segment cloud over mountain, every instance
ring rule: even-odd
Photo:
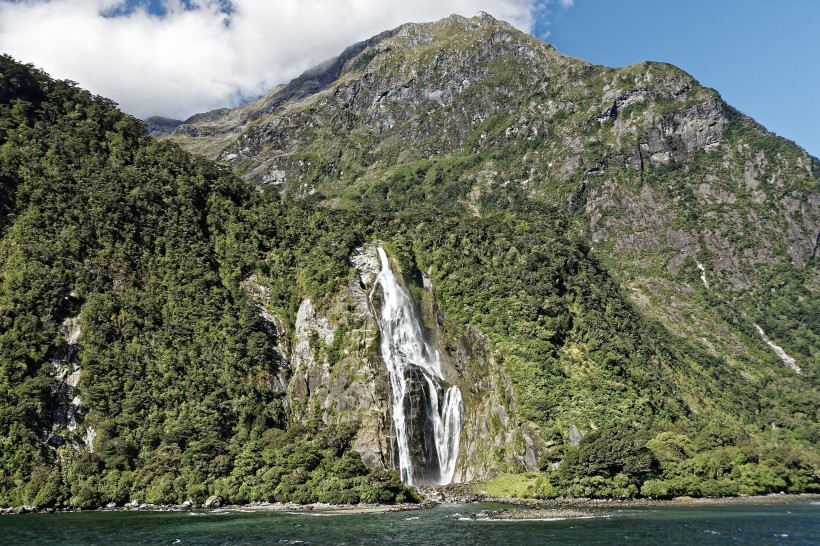
[[[341,52],[348,45],[408,21],[431,21],[455,13],[469,16],[483,10],[528,32],[533,28],[536,13],[545,3],[534,0],[421,0],[410,3],[393,0],[282,0],[275,2],[248,0],[83,0],[19,1],[0,0],[0,51],[47,70],[55,76],[76,80],[85,88],[118,101],[124,110],[138,117],[161,115],[180,118],[220,106],[236,105],[244,99],[257,96],[277,84],[285,82],[311,66]]]

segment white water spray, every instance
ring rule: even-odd
[[[700,262],[696,262],[697,267],[700,271],[700,277],[705,288],[709,289],[709,284],[706,275],[706,271],[704,266]]]
[[[403,481],[412,486],[418,478],[416,470],[421,470],[423,481],[433,481],[439,484],[449,484],[452,480],[459,449],[463,404],[460,389],[456,385],[445,386],[439,355],[425,340],[411,302],[391,270],[384,250],[379,246],[378,251],[382,266],[374,286],[382,286],[381,342],[380,353],[387,366],[391,392],[390,402],[399,470]],[[428,446],[411,445],[410,420],[419,419],[421,414],[422,428],[431,429],[435,452]],[[410,408],[411,400],[408,396],[412,388],[421,389],[424,408]],[[427,461],[432,468],[418,468],[426,465],[414,455],[420,452],[435,455],[435,460]],[[413,434],[413,441],[419,441],[418,434]],[[410,415],[408,409],[415,410],[415,415]]]

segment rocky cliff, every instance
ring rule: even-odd
[[[353,446],[368,466],[386,468],[396,467],[394,440],[389,403],[390,396],[386,365],[380,352],[380,305],[375,283],[380,266],[376,250],[376,242],[355,249],[350,258],[353,270],[347,283],[333,296],[325,309],[319,311],[309,299],[301,300],[291,332],[282,326],[283,321],[272,317],[265,307],[269,291],[253,277],[244,282],[244,287],[256,297],[261,315],[276,325],[279,339],[293,339],[292,345],[279,347],[283,360],[281,382],[286,388],[291,419],[298,422],[317,418],[328,424],[358,423],[359,429]],[[536,430],[519,419],[509,378],[491,353],[487,338],[474,329],[461,330],[433,308],[428,308],[426,334],[442,357],[448,380],[460,388],[465,397],[465,413],[460,433],[462,446],[456,464],[455,481],[472,481],[493,476],[503,470],[535,468],[547,447]],[[423,299],[431,303],[434,288],[428,279]]]

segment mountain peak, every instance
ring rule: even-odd
[[[515,28],[505,21],[497,19],[485,11],[480,11],[471,17],[467,17],[457,14],[453,14],[446,18],[426,24],[433,25],[459,24],[465,26],[470,26],[474,27],[479,26],[483,27],[490,26],[500,26],[510,28]],[[417,23],[409,23],[412,25]]]
[[[319,93],[326,89],[340,78],[343,73],[364,67],[372,61],[378,54],[388,52],[397,47],[411,48],[443,46],[456,35],[473,33],[481,29],[494,28],[517,32],[522,37],[526,36],[508,23],[498,20],[482,10],[471,19],[455,14],[441,20],[430,23],[408,23],[391,30],[385,31],[348,47],[339,55],[323,62],[309,69],[276,92],[260,111],[254,113],[249,119],[257,119],[263,114],[271,112],[291,100],[300,100]],[[412,37],[403,43],[398,40],[403,37]]]
[[[418,92],[426,99],[440,104],[442,96],[448,99],[459,95],[474,83],[487,77],[495,78],[501,68],[521,74],[530,82],[549,71],[549,65],[559,59],[560,64],[587,64],[559,54],[549,45],[484,12],[480,12],[471,18],[455,15],[433,22],[405,24],[349,46],[339,55],[313,67],[288,83],[273,90],[260,100],[231,111],[223,110],[193,116],[174,131],[177,138],[208,137],[216,133],[239,133],[245,127],[275,113],[279,109],[319,100],[331,91],[335,96],[353,86],[358,90],[357,104],[362,105],[364,96],[383,105],[384,100],[418,86],[426,87]],[[200,141],[196,151],[203,152]]]
[[[436,22],[406,24],[348,48],[338,58],[304,75],[255,104],[220,116],[219,122],[203,121],[181,125],[171,137],[187,148],[230,163],[247,181],[278,186],[282,193],[338,205],[397,208],[428,203],[480,213],[525,202],[559,204],[582,225],[600,253],[617,263],[650,251],[663,255],[653,266],[673,277],[706,269],[710,291],[718,287],[734,294],[767,284],[760,267],[802,267],[815,257],[820,219],[815,205],[802,210],[800,203],[820,203],[810,156],[773,136],[724,103],[716,91],[704,87],[680,69],[666,63],[648,62],[612,69],[562,55],[552,47],[482,12],[471,18],[454,15]],[[727,231],[727,225],[737,232],[766,233],[766,243],[754,252],[742,246],[761,237],[738,238]],[[663,309],[656,316],[675,331],[689,327],[681,316]],[[642,285],[647,299],[652,298],[658,272],[636,258],[648,280]],[[761,220],[754,208],[742,212],[747,203],[769,203],[776,212]],[[731,353],[731,339],[709,342]]]

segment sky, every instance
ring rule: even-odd
[[[704,85],[717,89],[726,101],[776,133],[797,143],[820,158],[820,0],[288,0],[0,0],[0,51],[118,102],[123,110],[142,119],[154,115],[183,119],[193,114],[253,99],[314,65],[340,53],[346,46],[406,22],[432,21],[456,13],[469,17],[482,10],[554,45],[560,52],[598,64],[615,67],[647,60],[670,62],[683,69]]]

